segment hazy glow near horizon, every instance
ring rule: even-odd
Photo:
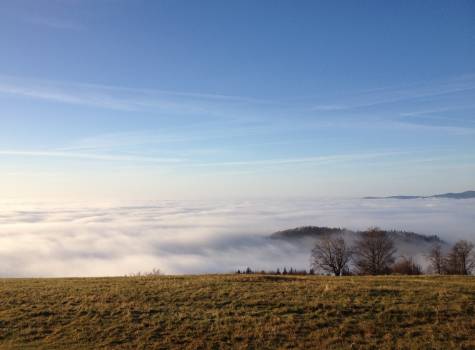
[[[350,1],[342,3],[221,1],[189,2],[101,2],[87,1],[3,1],[0,5],[0,191],[2,198],[34,200],[106,200],[217,198],[308,197],[343,197],[396,194],[428,194],[475,188],[475,94],[474,3],[470,1],[399,4],[368,2],[366,6]]]

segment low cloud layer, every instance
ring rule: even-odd
[[[357,230],[377,225],[385,229],[407,230],[425,234],[438,234],[441,238],[450,242],[463,238],[475,241],[475,200],[426,199],[405,201],[399,200],[271,200],[249,201],[168,201],[121,203],[104,205],[27,203],[0,203],[0,276],[87,276],[122,275],[159,268],[166,273],[198,273],[229,272],[248,266],[258,269],[273,269],[284,266],[308,268],[310,250],[284,242],[268,239],[268,235],[276,231],[299,226],[310,225],[342,227]]]

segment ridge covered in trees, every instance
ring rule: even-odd
[[[342,235],[347,234],[354,235],[352,234],[360,235],[363,231],[355,231],[344,228],[337,228],[321,226],[305,226],[279,231],[274,233],[269,237],[272,239],[292,240],[310,238],[319,238],[326,235]],[[389,235],[393,239],[408,242],[412,242],[421,241],[429,243],[439,243],[443,244],[446,243],[436,235],[425,235],[414,232],[397,230],[381,230]]]
[[[291,241],[311,238],[315,240],[311,253],[311,267],[310,271],[283,268],[272,271],[254,271],[249,267],[242,271],[238,270],[237,273],[252,274],[256,273],[267,274],[322,274],[339,276],[346,275],[379,275],[392,274],[419,275],[424,273],[454,275],[471,275],[475,270],[475,255],[474,244],[463,239],[451,246],[442,240],[436,235],[427,236],[412,232],[392,230],[382,230],[376,227],[361,231],[353,231],[341,228],[306,226],[274,233],[270,238]],[[423,268],[414,257],[405,255],[397,256],[398,250],[395,241],[409,243],[423,242],[426,246],[430,245],[430,251],[423,256],[427,266]]]

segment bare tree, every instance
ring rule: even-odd
[[[407,275],[421,275],[422,273],[422,267],[418,264],[416,263],[412,257],[406,258],[408,257],[403,257],[393,265],[391,267],[391,272],[393,273]]]
[[[474,244],[465,240],[461,240],[456,243],[452,248],[449,254],[448,254],[446,267],[447,273],[451,274],[468,275],[475,269],[475,257],[473,252]]]
[[[394,260],[394,255],[396,251],[393,240],[383,231],[378,228],[371,228],[366,231],[361,233],[359,238],[355,245],[354,251],[356,258],[355,264],[360,274],[378,275],[390,273],[390,267]]]
[[[429,261],[430,268],[433,274],[434,273],[439,274],[443,274],[445,271],[446,259],[442,251],[442,249],[441,245],[437,243],[431,249],[427,258]]]
[[[341,276],[346,271],[348,271],[348,265],[352,256],[352,252],[350,248],[342,237],[338,237],[324,236],[317,242],[312,250],[312,268],[320,269],[328,273],[332,273],[336,276]]]

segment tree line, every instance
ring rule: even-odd
[[[354,244],[350,246],[342,236],[325,236],[319,239],[312,250],[312,267],[317,270],[337,276],[350,274],[371,275],[397,274],[416,275],[423,274],[423,268],[411,257],[403,257],[397,260],[395,255],[397,251],[393,241],[386,232],[377,228],[370,228],[360,234]],[[446,255],[440,244],[435,244],[426,258],[429,264],[429,273],[444,274],[469,275],[475,270],[475,256],[473,243],[461,239],[453,245]]]
[[[471,275],[475,270],[475,259],[474,244],[465,240],[458,241],[445,253],[440,243],[436,243],[425,257],[428,263],[428,269],[424,270],[421,265],[417,263],[413,257],[402,257],[396,259],[397,250],[393,240],[387,232],[377,228],[371,228],[360,233],[352,245],[348,244],[341,234],[325,234],[315,244],[311,252],[311,266],[310,271],[284,268],[271,271],[255,271],[248,267],[243,270],[237,270],[236,273],[243,274],[307,275],[320,273],[338,276],[349,275],[386,275],[390,274],[419,275],[426,273],[457,275]]]

